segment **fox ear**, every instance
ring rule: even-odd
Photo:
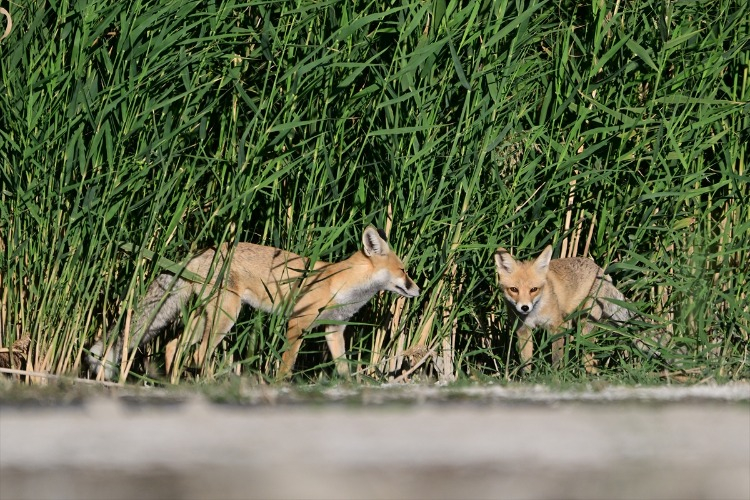
[[[380,231],[372,226],[368,226],[363,233],[362,240],[365,254],[369,257],[375,255],[379,255],[383,256],[388,254],[390,250],[387,242],[380,235]]]
[[[551,245],[548,245],[537,258],[535,261],[535,266],[539,269],[545,269],[548,267],[551,260],[552,252],[553,250]]]
[[[503,273],[508,274],[512,273],[515,267],[516,263],[508,251],[501,247],[502,248],[498,248],[494,254],[494,258],[498,275]]]

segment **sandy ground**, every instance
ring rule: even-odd
[[[557,392],[538,387],[526,388],[483,387],[454,390],[436,387],[376,388],[361,390],[330,389],[313,397],[283,389],[253,389],[244,394],[243,404],[214,404],[201,397],[151,397],[139,394],[87,397],[73,404],[0,403],[0,496],[3,500],[56,498],[220,499],[245,498],[579,498],[750,499],[750,384],[712,387],[634,389],[612,388],[596,391]]]

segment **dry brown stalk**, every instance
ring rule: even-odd
[[[7,24],[4,33],[0,38],[0,41],[9,36],[10,33],[13,25],[12,18],[9,12],[4,8],[0,7],[0,14],[1,14],[5,16],[7,20]]]
[[[24,336],[13,343],[10,348],[0,348],[0,368],[11,368],[23,366],[27,358],[30,344],[30,336]]]

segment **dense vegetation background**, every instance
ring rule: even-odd
[[[56,373],[81,374],[84,350],[111,327],[122,328],[134,303],[157,274],[195,251],[224,242],[254,241],[329,260],[342,259],[359,247],[362,228],[370,222],[384,228],[424,294],[410,302],[384,293],[363,309],[346,332],[359,373],[382,381],[425,358],[420,370],[444,380],[471,377],[487,380],[516,377],[518,364],[512,345],[513,326],[497,290],[492,254],[499,244],[527,259],[553,243],[556,256],[589,255],[606,268],[643,318],[626,327],[599,329],[598,344],[575,335],[566,369],[552,372],[542,357],[533,376],[572,379],[584,376],[578,353],[582,347],[596,351],[605,375],[639,382],[655,375],[723,379],[748,377],[750,209],[747,166],[750,131],[750,6],[741,0],[679,1],[381,1],[31,0],[1,4],[12,14],[12,31],[0,44],[0,339],[6,352],[16,340],[30,339],[22,367]],[[233,372],[271,375],[283,349],[284,319],[247,312],[210,370],[217,377]],[[299,361],[300,380],[329,376],[332,370],[319,335],[312,334]],[[633,337],[661,342],[663,363],[630,348]]]

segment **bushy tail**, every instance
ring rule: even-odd
[[[142,302],[137,306],[130,336],[128,350],[132,350],[148,342],[157,334],[177,318],[189,299],[192,292],[191,283],[168,274],[161,274],[152,284]],[[124,338],[121,332],[116,334],[115,339],[104,358],[106,348],[105,339],[101,339],[92,346],[86,358],[90,372],[96,377],[104,369],[103,378],[107,380],[113,380],[119,372],[119,366],[122,355]],[[110,342],[115,333],[112,329],[108,338]]]
[[[625,298],[621,292],[613,285],[608,275],[598,281],[597,304],[602,308],[602,319],[606,319],[618,325],[627,323],[637,318],[644,322],[652,323],[638,313],[630,310],[618,303],[614,302],[608,299],[614,299],[617,301],[625,302]],[[643,353],[657,358],[668,364],[670,363],[662,356],[662,352],[659,348],[661,339],[649,338],[650,345],[640,338],[634,338],[633,345]]]
[[[122,343],[123,339],[121,335],[117,335],[115,342],[110,346],[105,358],[103,359],[105,347],[105,343],[104,339],[100,339],[90,348],[89,352],[86,356],[86,360],[89,368],[89,373],[97,378],[100,372],[104,369],[103,380],[113,380],[118,372],[117,368],[119,365],[122,349]],[[116,333],[113,328],[110,332],[109,338]]]
[[[602,318],[606,319],[618,324],[625,323],[632,319],[634,315],[631,311],[620,304],[608,299],[613,299],[620,302],[625,302],[625,298],[621,292],[613,285],[608,275],[603,278],[598,280],[594,290],[597,298],[597,304],[602,308]]]

